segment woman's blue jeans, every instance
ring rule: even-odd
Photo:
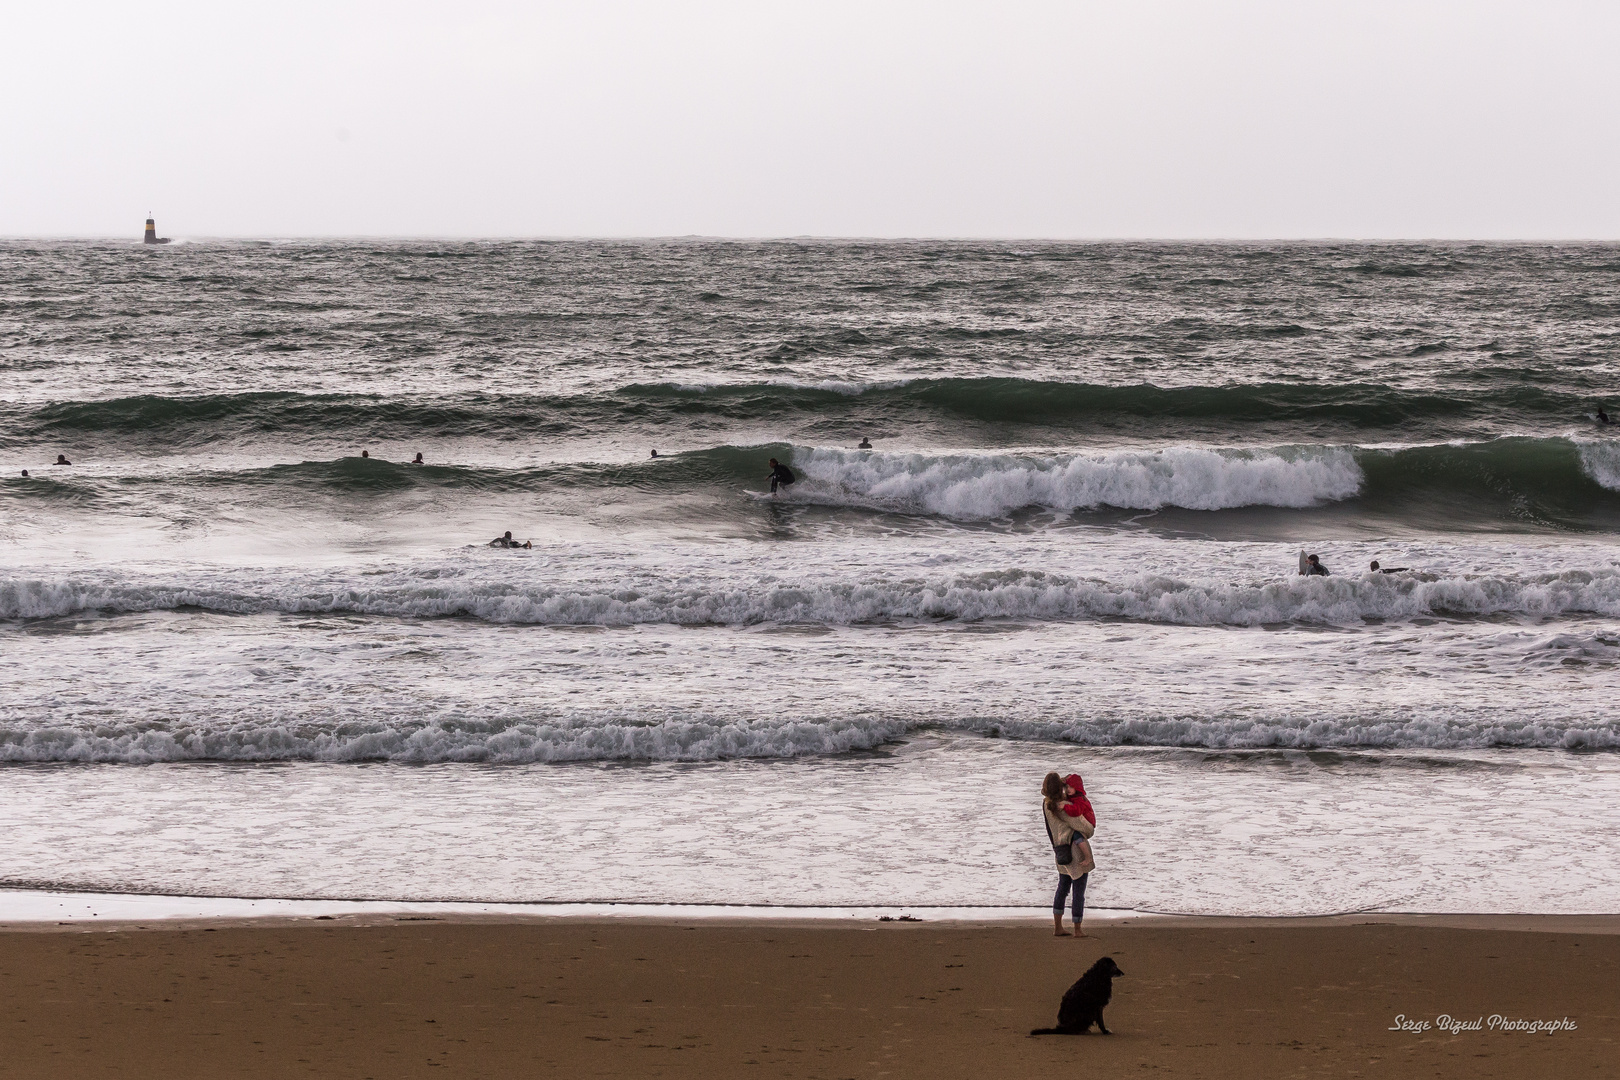
[[[1070,896],[1072,887],[1072,916],[1076,925],[1082,921],[1084,906],[1084,899],[1089,873],[1076,879],[1060,873],[1053,904],[1053,914],[1061,917],[1066,899]]]

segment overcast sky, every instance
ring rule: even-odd
[[[1216,0],[1021,2],[631,2],[103,3],[14,1],[6,5],[0,96],[0,235],[137,235],[149,209],[166,235],[799,235],[1077,237],[1620,238],[1620,2],[1223,2]]]

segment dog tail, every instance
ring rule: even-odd
[[[1064,1029],[1052,1027],[1054,1028],[1037,1028],[1030,1031],[1030,1036],[1035,1036],[1055,1034],[1065,1034]]]

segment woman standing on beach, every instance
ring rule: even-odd
[[[1076,809],[1075,804],[1064,805],[1063,799],[1086,799],[1077,774],[1064,778],[1053,772],[1046,775],[1042,782],[1043,812],[1059,875],[1053,906],[1055,936],[1070,936],[1063,928],[1062,918],[1065,900],[1072,894],[1073,936],[1085,937],[1081,928],[1087,877],[1094,864],[1088,841],[1096,827],[1084,813],[1069,813]]]

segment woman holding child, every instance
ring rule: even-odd
[[[1095,865],[1089,841],[1095,830],[1095,813],[1085,793],[1081,777],[1077,773],[1062,777],[1054,772],[1046,775],[1042,782],[1043,810],[1047,831],[1051,841],[1059,875],[1053,910],[1055,936],[1067,936],[1062,919],[1065,900],[1072,894],[1073,936],[1085,937],[1081,927],[1087,876]]]

